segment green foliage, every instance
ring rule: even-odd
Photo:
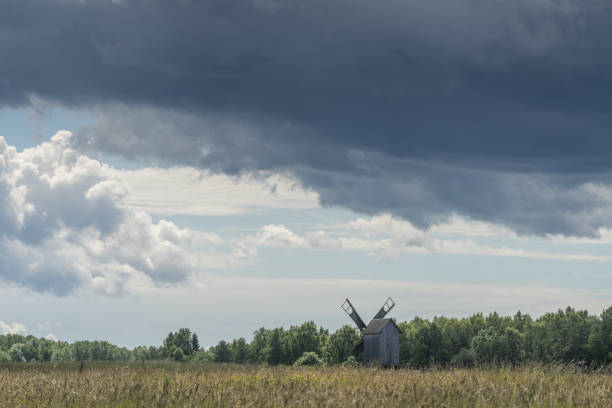
[[[400,338],[400,363],[420,367],[436,364],[444,365],[465,358],[469,358],[466,352],[473,353],[474,359],[480,362],[496,362],[517,363],[524,361],[536,361],[544,363],[582,361],[588,364],[599,365],[609,364],[612,360],[612,307],[603,312],[600,316],[589,316],[586,311],[576,311],[570,308],[553,313],[548,313],[534,321],[529,315],[518,312],[512,317],[503,317],[495,313],[485,316],[478,314],[462,319],[435,318],[432,322],[417,318],[408,323],[404,322],[399,324],[402,331]],[[435,325],[440,329],[442,339],[441,343]],[[467,350],[460,355],[461,350]]]
[[[186,357],[184,351],[183,353],[183,349],[174,345],[170,351],[170,355],[173,360],[178,362],[182,362],[186,360]]]
[[[241,364],[245,363],[247,361],[249,354],[249,348],[248,344],[244,338],[240,338],[233,341],[231,345],[231,349],[233,358],[233,362]]]
[[[285,359],[284,363],[290,363],[296,360],[306,352],[311,352],[320,353],[322,346],[325,342],[328,335],[327,331],[319,330],[313,321],[308,321],[299,326],[291,326],[289,330],[282,334],[282,341],[284,344],[284,355],[280,356],[281,359]]]
[[[295,361],[294,365],[297,366],[320,366],[324,363],[322,361],[316,353],[312,352],[304,352],[302,356]]]
[[[281,328],[277,328],[272,330],[270,336],[269,345],[264,350],[267,357],[266,360],[268,364],[273,365],[278,365],[284,361],[282,339],[284,330]]]
[[[226,363],[232,361],[232,355],[231,350],[227,342],[222,339],[213,350],[214,357],[214,361],[220,363]]]
[[[153,346],[138,346],[132,350],[132,354],[131,359],[134,360],[159,360],[164,358],[162,351],[162,348],[157,348]]]
[[[193,355],[191,361],[194,362],[202,363],[207,362],[213,362],[215,359],[215,354],[210,351],[209,351],[201,349]]]
[[[476,359],[481,362],[503,362],[518,363],[522,358],[522,349],[521,351],[522,335],[518,330],[512,327],[495,326],[485,328],[476,336],[472,339],[472,346]],[[502,330],[501,334],[496,330]]]
[[[473,349],[462,348],[459,352],[452,357],[451,362],[452,365],[462,367],[471,367],[475,365],[476,359],[476,354]]]
[[[53,351],[51,357],[51,361],[53,362],[68,361],[72,361],[73,359],[68,345],[63,346],[65,347],[56,347]]]
[[[23,354],[23,344],[19,343],[14,343],[11,347],[8,352],[9,358],[10,356],[10,361],[15,362],[25,362],[26,360]]]
[[[598,361],[605,362],[609,364],[612,363],[612,306],[602,312],[601,317],[601,321],[596,322],[589,336],[587,348],[590,352],[593,359]]]
[[[438,365],[470,366],[477,363],[497,362],[511,364],[525,362],[562,363],[579,362],[594,366],[601,366],[612,363],[612,305],[597,316],[569,308],[546,314],[535,320],[519,311],[513,316],[501,316],[495,312],[486,316],[479,313],[463,319],[439,317],[429,320],[416,318],[409,322],[400,322],[400,364],[415,367]],[[70,343],[14,334],[0,335],[0,361],[105,361],[164,360],[210,362],[231,362],[242,364],[292,365],[307,353],[314,353],[327,365],[341,364],[349,351],[360,339],[361,333],[352,326],[346,325],[331,333],[309,321],[289,328],[261,329],[255,330],[251,342],[241,337],[230,342],[222,341],[207,351],[200,348],[198,336],[185,327],[168,334],[160,347],[140,346],[130,350],[102,341],[78,341]]]
[[[164,357],[174,359],[175,347],[180,348],[184,355],[188,357],[195,353],[192,334],[190,330],[186,328],[182,328],[175,332],[170,332],[164,340],[162,347],[162,353]],[[196,335],[196,340],[198,347],[200,346]]]
[[[261,364],[265,362],[267,358],[266,352],[265,351],[268,346],[270,337],[270,331],[262,327],[254,332],[254,337],[249,347],[248,354],[248,361],[253,364]]]
[[[191,336],[191,348],[193,352],[194,353],[198,352],[200,348],[199,341],[199,339],[196,333],[194,331]]]
[[[416,367],[424,367],[434,363],[445,363],[448,359],[448,354],[443,335],[443,331],[436,322],[431,322],[416,317],[413,321],[408,324],[404,323],[399,326],[402,331],[400,338],[400,362]]]
[[[353,347],[353,346],[359,342],[361,334],[356,328],[346,325],[345,325],[329,336],[326,343],[323,348],[323,358],[327,365],[339,364],[342,363],[347,355]]]
[[[126,360],[131,360],[131,352],[125,348],[121,348],[104,341],[77,341],[66,347],[68,347],[67,353],[71,356],[70,360],[83,361],[103,361]]]
[[[129,349],[116,346],[104,341],[77,341],[71,344],[66,342],[58,342],[42,338],[36,338],[30,335],[26,336],[14,335],[2,335],[0,338],[0,352],[9,354],[10,349],[14,346],[20,350],[23,360],[15,353],[17,361],[51,361],[55,362],[66,361],[114,361],[116,360],[125,361],[137,359],[141,360],[148,359],[157,359],[161,358],[157,348],[140,346],[130,351]]]
[[[522,334],[516,329],[512,327],[507,327],[504,329],[504,333],[501,338],[502,354],[501,358],[506,361],[513,363],[517,363],[521,361],[523,353],[521,349],[522,339]]]
[[[345,367],[356,367],[360,366],[360,364],[354,356],[351,355],[341,364]]]
[[[492,362],[496,360],[500,351],[500,342],[499,337],[493,327],[487,327],[479,332],[479,334],[472,339],[472,349],[474,350],[477,360],[481,362]]]

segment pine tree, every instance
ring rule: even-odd
[[[194,353],[200,350],[199,340],[197,335],[195,332],[192,334],[191,341],[192,349]]]

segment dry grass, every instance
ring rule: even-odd
[[[482,369],[385,370],[361,368],[301,368],[285,367],[271,368],[225,365],[193,365],[166,363],[137,363],[123,364],[85,363],[83,368],[77,363],[63,364],[0,364],[0,407],[111,407],[276,406],[331,406],[486,407],[568,407],[579,406],[612,407],[612,372],[604,370],[589,372],[575,368],[533,366],[518,368],[507,367]]]

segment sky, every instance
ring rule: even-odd
[[[438,316],[464,317],[478,312],[529,313],[535,317],[570,305],[597,314],[612,304],[611,244],[612,240],[612,54],[610,46],[612,7],[607,1],[549,0],[381,0],[0,0],[0,333],[30,334],[63,340],[100,339],[129,347],[160,344],[167,333],[185,326],[196,332],[205,346],[236,337],[250,338],[256,328],[296,325],[310,319],[332,330],[351,322],[339,307],[347,296],[367,321],[390,295],[398,303],[391,315],[400,320]]]

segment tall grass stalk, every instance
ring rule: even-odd
[[[403,369],[391,370],[356,367],[272,367],[204,364],[183,364],[166,362],[128,363],[18,363],[0,364],[0,407],[184,407],[217,406],[225,407],[244,406],[346,406],[365,407],[380,406],[427,407],[431,406],[476,407],[568,407],[579,406],[612,407],[612,371],[610,367],[593,369],[575,364],[477,367],[469,369],[459,368]]]

